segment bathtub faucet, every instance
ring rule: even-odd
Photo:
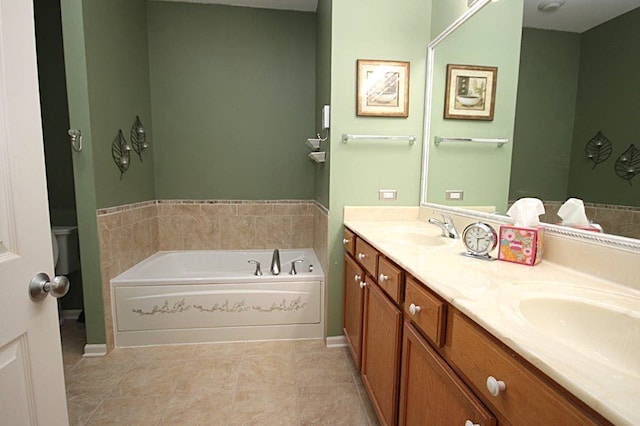
[[[299,259],[291,262],[291,268],[289,274],[292,275],[296,275],[297,273],[296,267],[296,263],[300,263],[304,261],[303,259]]]
[[[270,271],[272,275],[279,275],[281,271],[281,265],[280,261],[279,250],[275,249],[272,256]]]
[[[259,262],[256,260],[249,260],[248,263],[251,263],[256,265],[256,268],[253,275],[260,276],[262,275],[261,267],[260,266],[260,262]]]

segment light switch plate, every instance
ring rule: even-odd
[[[379,190],[379,200],[388,201],[392,201],[397,200],[397,190]]]
[[[464,196],[464,191],[462,190],[446,190],[445,193],[445,198],[446,200],[459,201],[463,200]]]

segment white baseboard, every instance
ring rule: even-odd
[[[331,348],[347,347],[347,341],[345,335],[340,335],[342,336],[331,336],[326,338],[326,347]]]
[[[70,319],[77,320],[82,311],[82,309],[71,309],[69,310],[63,310],[62,313],[62,318],[65,319]]]
[[[83,358],[96,357],[101,357],[107,355],[107,348],[106,344],[86,344],[84,347],[84,351]]]

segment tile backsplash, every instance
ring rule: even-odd
[[[326,271],[328,262],[327,235],[328,211],[317,202],[302,200],[248,201],[224,200],[155,200],[98,210],[97,219],[99,232],[101,268],[107,346],[109,350],[114,347],[110,289],[110,280],[114,277],[158,251],[183,250],[217,250],[313,248]]]

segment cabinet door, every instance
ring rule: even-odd
[[[349,256],[345,254],[344,296],[343,319],[343,327],[345,336],[356,365],[359,371],[361,367],[362,330],[364,291],[360,284],[365,282],[365,276],[363,271],[357,263]]]
[[[393,304],[376,284],[368,280],[365,289],[365,299],[363,335],[362,374],[363,382],[370,396],[380,422],[387,425],[395,425],[397,421],[397,410],[399,379],[401,338],[402,312]]]
[[[437,353],[431,348],[410,323],[406,321],[404,329],[401,379],[399,425],[432,425],[436,426],[495,425],[497,421]]]

